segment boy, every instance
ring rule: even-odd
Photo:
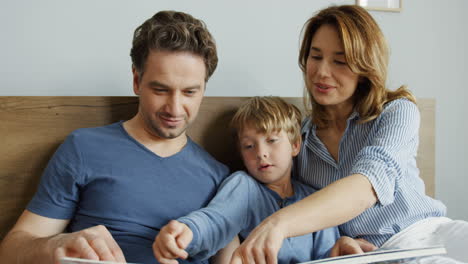
[[[235,131],[238,138],[238,145],[245,166],[248,172],[240,171],[234,173],[223,182],[216,195],[206,208],[201,209],[171,222],[162,229],[156,239],[153,248],[156,258],[162,263],[174,263],[173,259],[180,258],[184,259],[189,256],[196,258],[208,258],[229,243],[237,234],[245,238],[261,221],[281,208],[298,201],[314,192],[312,188],[294,180],[291,177],[292,158],[299,153],[301,142],[300,132],[301,122],[301,113],[297,108],[277,97],[253,97],[242,105],[233,118],[231,124]],[[278,255],[278,263],[295,263],[328,257],[331,249],[339,237],[338,228],[329,228],[318,232],[291,238],[285,240]],[[230,259],[232,253],[227,250],[220,255],[226,260]]]

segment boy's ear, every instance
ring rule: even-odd
[[[293,157],[297,156],[299,154],[301,146],[301,139],[298,140],[294,143],[292,143],[292,153]]]

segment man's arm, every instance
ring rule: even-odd
[[[9,232],[0,245],[0,263],[7,263],[15,264],[26,263],[55,263],[59,264],[59,259],[66,256],[83,258],[97,260],[107,260],[125,262],[125,259],[121,250],[106,228],[102,226],[95,226],[78,232],[70,233],[63,233],[70,220],[53,219],[41,216],[25,210],[18,220],[13,229]]]

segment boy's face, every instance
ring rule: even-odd
[[[287,134],[283,130],[269,134],[259,133],[254,129],[246,127],[239,134],[240,151],[245,165],[250,175],[258,180],[268,186],[271,185],[281,184],[290,181],[292,162],[292,158],[298,154],[300,149],[300,143],[291,144]]]

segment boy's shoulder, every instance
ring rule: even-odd
[[[247,172],[243,171],[236,171],[230,175],[224,180],[223,185],[229,184],[229,185],[248,184],[258,184],[256,180],[251,177]]]
[[[254,192],[256,193],[261,191],[265,187],[262,187],[262,184],[256,180],[246,172],[244,171],[236,171],[230,175],[224,180],[220,186],[220,188],[233,190],[235,189],[238,191],[242,190],[243,191],[248,191],[249,193]]]
[[[292,182],[295,190],[295,192],[304,197],[309,195],[317,191],[316,189],[306,184],[294,179],[291,179]]]

